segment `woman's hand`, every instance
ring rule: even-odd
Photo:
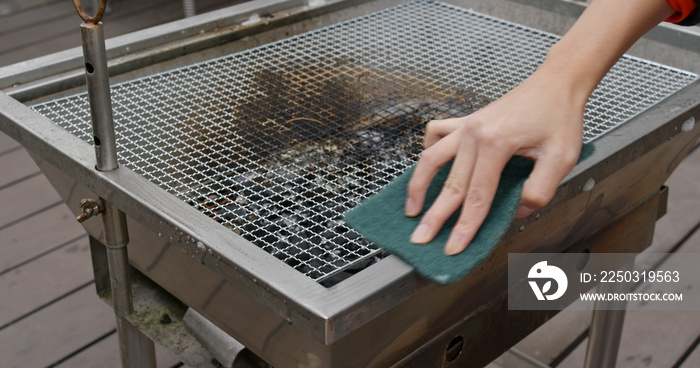
[[[427,189],[439,168],[454,158],[452,169],[439,196],[423,216],[410,241],[424,244],[434,238],[449,216],[462,206],[461,214],[445,246],[445,253],[452,255],[463,251],[471,241],[488,213],[495,194],[502,170],[513,155],[520,155],[535,161],[535,168],[524,185],[520,206],[515,216],[525,217],[550,201],[563,178],[569,173],[577,161],[582,143],[582,123],[585,103],[595,87],[624,52],[641,36],[656,25],[676,12],[666,0],[640,0],[632,2],[623,0],[594,0],[564,37],[551,48],[543,65],[523,83],[492,104],[466,117],[430,122],[426,128],[425,149],[409,182],[405,213],[412,217],[418,216],[422,210]]]
[[[415,243],[426,243],[433,239],[449,216],[462,206],[458,222],[452,230],[444,250],[447,255],[457,254],[464,250],[471,241],[487,215],[494,197],[502,171],[512,155],[520,155],[535,161],[534,170],[524,185],[521,203],[516,215],[523,218],[550,201],[563,178],[570,172],[577,162],[582,143],[583,111],[588,95],[562,83],[556,73],[540,70],[519,86],[488,106],[466,117],[432,121],[426,126],[425,147],[409,183],[405,211],[407,216],[414,217],[420,214],[428,187],[439,168],[454,159],[452,169],[437,199],[425,213],[410,240]]]

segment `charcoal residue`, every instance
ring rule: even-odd
[[[412,164],[421,153],[424,125],[432,119],[466,115],[488,102],[469,91],[438,85],[420,76],[405,74],[399,70],[385,70],[343,62],[326,69],[309,64],[290,63],[272,70],[260,70],[252,79],[247,94],[253,98],[226,108],[233,112],[234,120],[225,123],[227,129],[211,129],[218,137],[207,136],[200,142],[212,142],[198,158],[197,170],[206,173],[206,179],[188,194],[190,204],[299,271],[327,286],[332,286],[377,260],[382,254],[342,222],[342,214],[387,184]]]

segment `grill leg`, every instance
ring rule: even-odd
[[[153,342],[129,322],[125,318],[134,312],[131,287],[130,268],[128,261],[127,245],[129,241],[125,214],[115,206],[103,200],[105,210],[102,216],[105,239],[106,253],[114,308],[117,324],[122,362],[123,368],[155,368],[156,366]]]
[[[156,368],[154,344],[150,339],[123,317],[117,317],[117,329],[119,340],[122,365],[125,368]]]
[[[626,301],[596,301],[591,324],[584,366],[586,368],[610,368],[615,367],[620,343],[626,309]],[[598,289],[598,293],[625,293],[630,291],[626,283],[600,283]],[[634,257],[619,270],[632,270],[634,265]]]

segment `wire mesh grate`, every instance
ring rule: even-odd
[[[535,70],[558,37],[442,3],[427,0],[409,3],[232,55],[111,86],[120,162],[314,280],[330,285],[377,259],[380,251],[343,224],[342,214],[396,177],[418,158],[424,124],[431,119],[466,115],[509,91]],[[585,114],[585,140],[591,141],[695,80],[695,75],[632,57],[623,57],[591,96]],[[33,106],[36,111],[88,142],[92,142],[89,108],[85,93]]]

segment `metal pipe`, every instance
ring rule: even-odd
[[[112,112],[108,70],[103,28],[101,23],[94,24],[90,23],[82,23],[81,28],[82,44],[84,56],[88,95],[91,113],[95,151],[97,159],[96,169],[100,171],[114,171],[118,166],[114,127]]]
[[[184,17],[187,18],[192,17],[196,15],[196,7],[195,0],[183,0]]]
[[[626,301],[622,300],[606,301],[597,300],[595,304],[590,330],[586,355],[584,363],[584,368],[614,368],[616,364],[626,309]],[[600,283],[598,289],[598,293],[602,294],[613,293],[625,293],[630,291],[630,286],[625,283]],[[622,271],[634,269],[634,258],[633,258],[620,268]]]
[[[129,241],[125,214],[115,206],[109,202],[103,200],[104,211],[102,214],[102,220],[105,238],[105,245],[107,249],[107,258],[109,270],[111,288],[115,313],[117,317],[124,317],[133,313],[132,293],[131,288],[130,267],[128,261],[128,254],[126,246]]]
[[[107,258],[110,277],[110,283],[115,313],[116,317],[124,317],[132,314],[134,310],[132,301],[131,282],[129,271],[128,255],[124,248],[107,248]]]
[[[615,367],[619,348],[620,339],[626,310],[602,310],[596,309],[593,314],[593,320],[591,327],[584,367],[587,368],[600,368]],[[600,288],[600,292],[607,292],[606,288]]]
[[[144,335],[125,318],[134,312],[127,246],[129,239],[125,214],[119,208],[102,198],[102,219],[113,304],[116,318],[120,349],[122,368],[150,368],[156,366],[153,342]],[[107,1],[101,0],[97,16],[87,19],[81,12],[80,1],[73,0],[79,13],[85,21],[81,26],[82,43],[88,96],[90,107],[96,158],[96,170],[101,171],[112,171],[118,168],[116,141],[112,111],[108,68],[103,28],[100,19]]]
[[[121,358],[123,367],[136,368],[156,368],[155,351],[153,342],[125,318],[117,318],[117,328],[119,340]]]

